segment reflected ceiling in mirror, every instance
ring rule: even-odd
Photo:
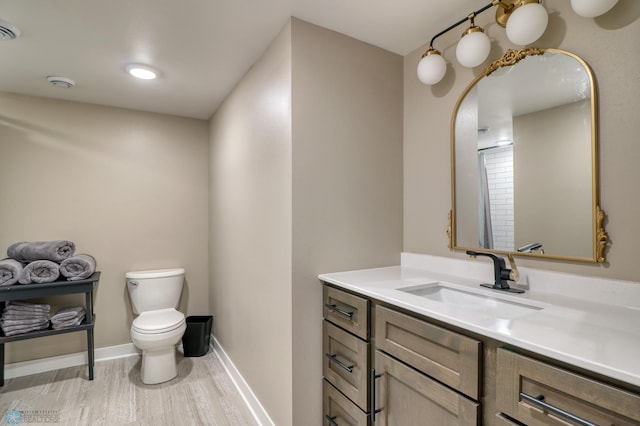
[[[448,232],[451,249],[473,249],[568,260],[603,262],[607,236],[603,228],[604,215],[598,204],[597,149],[597,99],[593,75],[587,64],[574,54],[556,49],[525,48],[518,51],[509,50],[501,59],[492,63],[463,92],[453,113],[451,133],[452,171],[452,207]]]

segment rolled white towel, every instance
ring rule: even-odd
[[[94,257],[88,254],[78,254],[70,257],[61,262],[60,267],[60,273],[69,280],[78,280],[90,277],[96,271],[96,261]]]
[[[21,242],[15,243],[8,247],[7,252],[8,257],[21,261],[52,260],[50,261],[60,262],[73,255],[75,251],[75,243],[65,240],[55,240],[53,241]]]
[[[59,264],[49,260],[37,260],[27,264],[21,272],[18,278],[18,282],[21,284],[40,283],[47,283],[56,281],[60,275]]]
[[[0,286],[6,286],[15,284],[18,282],[18,278],[24,267],[22,263],[14,259],[9,258],[0,260]]]

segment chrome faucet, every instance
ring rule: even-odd
[[[508,281],[517,281],[519,277],[519,274],[513,258],[511,254],[507,254],[511,269],[507,268],[505,262],[504,258],[503,258],[491,253],[479,252],[469,250],[465,252],[472,257],[481,256],[485,256],[489,257],[493,260],[494,268],[494,272],[495,284],[481,284],[481,286],[497,290],[506,291],[516,293],[524,293],[524,290],[509,287]]]
[[[532,243],[521,247],[517,249],[518,252],[525,253],[531,253],[535,251],[535,250],[539,250],[539,254],[544,254],[544,250],[541,243]]]

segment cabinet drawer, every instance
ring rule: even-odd
[[[365,340],[369,340],[369,300],[325,285],[323,293],[324,306],[323,311],[324,318]]]
[[[412,317],[381,306],[376,306],[375,318],[375,342],[377,347],[430,376],[444,383],[474,399],[479,400],[479,377],[481,353],[481,342]]]
[[[495,416],[495,425],[498,426],[522,426],[522,424],[521,423],[517,423],[507,418],[504,414],[500,413]]]
[[[376,373],[381,376],[376,381],[377,396],[376,401],[376,413],[375,424],[379,426],[438,425],[477,426],[479,421],[480,405],[428,377],[377,350],[375,357]]]
[[[323,425],[334,426],[364,426],[368,425],[369,416],[361,410],[352,402],[343,395],[333,386],[325,380],[323,384]]]
[[[619,426],[640,424],[640,396],[576,374],[558,367],[526,357],[504,349],[498,349],[497,360],[497,409],[517,420],[532,426],[537,425],[558,425],[577,424],[614,425]],[[575,416],[584,421],[567,420],[567,414]],[[549,405],[544,407],[531,398]]]
[[[369,353],[369,344],[334,325],[323,320],[323,349],[324,353],[323,366],[323,376],[363,410],[367,411],[369,406],[369,391],[368,374],[370,370]]]

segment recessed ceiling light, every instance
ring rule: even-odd
[[[157,78],[158,72],[154,69],[148,66],[139,64],[131,64],[126,67],[127,72],[131,75],[137,78],[147,80],[151,80]]]
[[[20,30],[6,21],[0,20],[0,40],[4,41],[16,39],[20,34]]]
[[[51,85],[62,88],[71,88],[75,86],[75,82],[72,79],[64,77],[52,75],[48,76],[47,75],[47,80]]]

